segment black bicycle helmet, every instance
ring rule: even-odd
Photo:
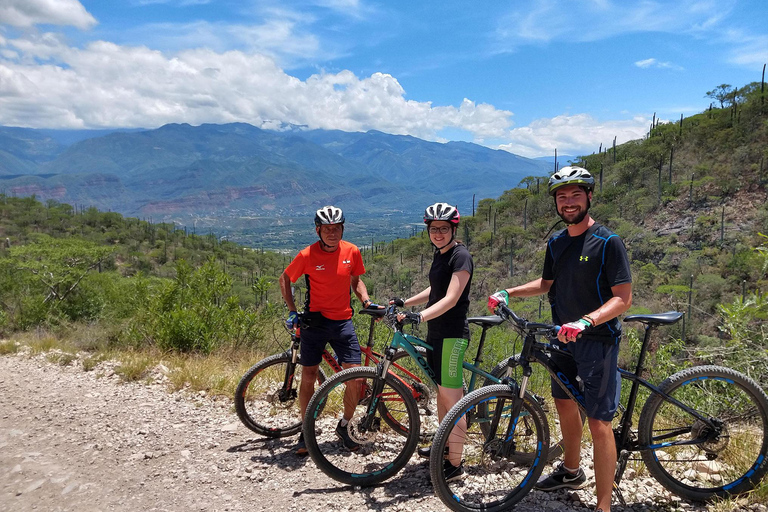
[[[589,191],[593,191],[595,186],[595,181],[591,174],[585,169],[581,167],[571,166],[567,166],[559,170],[550,177],[548,185],[550,195],[554,196],[556,190],[564,186],[571,185],[578,185],[584,187]]]
[[[328,205],[317,210],[315,216],[314,221],[316,226],[334,224],[344,224],[345,220],[343,212],[340,208],[334,206]]]
[[[459,224],[460,219],[460,215],[457,208],[446,203],[438,202],[426,208],[424,216],[424,222],[428,224],[433,221],[447,221],[455,226]]]

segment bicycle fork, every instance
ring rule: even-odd
[[[357,429],[361,432],[373,432],[378,431],[380,424],[380,418],[376,416],[376,412],[383,393],[387,372],[396,351],[391,347],[387,347],[384,358],[377,366],[377,377],[373,380],[370,399],[367,405],[367,409],[365,415],[360,421]]]
[[[292,344],[289,352],[290,356],[290,360],[286,367],[284,378],[283,386],[278,393],[278,398],[280,402],[284,402],[296,399],[298,395],[297,391],[294,387],[295,370],[298,363],[300,340],[298,332],[292,336]]]

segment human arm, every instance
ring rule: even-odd
[[[426,289],[411,297],[407,299],[403,300],[403,307],[409,307],[425,303],[429,300],[430,290],[431,292],[431,287],[427,287]],[[391,299],[389,303],[394,303],[395,299]]]
[[[468,283],[471,276],[470,272],[464,270],[453,273],[447,290],[445,296],[427,308],[421,311],[421,321],[427,321],[438,317],[454,307],[457,303]],[[425,292],[421,292],[417,297],[422,295]],[[427,292],[427,299],[429,294],[428,289]]]
[[[365,309],[372,304],[365,284],[359,275],[351,276],[351,287],[353,291],[362,304]]]
[[[506,292],[507,297],[525,297],[541,295],[548,292],[553,284],[553,280],[547,280],[540,278],[518,286],[506,289],[495,293],[489,297],[488,308],[492,311],[497,307],[500,302],[508,303],[502,292]]]
[[[597,309],[582,316],[582,318],[573,322],[563,325],[558,335],[558,339],[563,342],[575,341],[584,329],[596,326],[609,321],[617,317],[625,312],[631,307],[632,301],[632,287],[631,283],[625,283],[611,287],[613,296],[609,299]]]
[[[284,271],[281,275],[279,279],[279,283],[281,294],[287,306],[289,311],[297,311],[293,297],[291,287],[291,281],[287,273]]]

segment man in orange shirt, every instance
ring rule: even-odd
[[[307,295],[305,303],[305,322],[302,326],[299,363],[302,367],[299,395],[300,419],[303,420],[307,405],[313,393],[325,344],[330,343],[341,366],[345,368],[359,366],[361,362],[360,346],[352,322],[351,289],[366,308],[372,305],[365,283],[359,278],[365,271],[360,251],[355,245],[342,240],[345,219],[342,210],[334,206],[326,206],[316,211],[315,224],[319,241],[301,250],[280,276],[279,282],[282,295],[289,309],[286,325],[294,329],[298,324],[298,315],[291,291],[291,284],[304,275],[307,283]],[[343,416],[336,428],[336,434],[348,450],[355,451],[360,447],[348,434],[347,426],[358,401],[359,389],[349,385],[345,391]],[[307,452],[302,433],[295,450],[298,455],[305,456]]]

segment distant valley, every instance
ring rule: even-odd
[[[434,143],[408,136],[390,135],[375,131],[363,133],[297,129],[270,131],[242,123],[222,125],[200,125],[172,124],[148,131],[61,131],[0,127],[0,191],[7,195],[26,196],[107,210],[160,222],[173,222],[199,232],[211,232],[249,246],[270,248],[285,247],[312,239],[311,213],[323,204],[336,204],[344,208],[351,219],[347,237],[359,243],[410,235],[426,204],[439,200],[455,203],[462,211],[471,212],[473,198],[498,197],[503,191],[517,186],[524,177],[546,175],[553,165],[465,142]]]

